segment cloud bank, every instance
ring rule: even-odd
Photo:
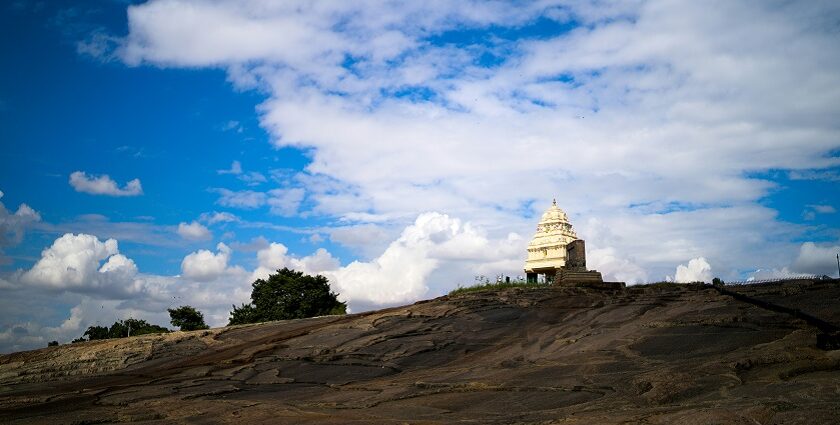
[[[309,213],[363,224],[384,222],[405,228],[422,211],[440,211],[480,224],[498,238],[511,231],[529,234],[534,217],[555,195],[587,239],[599,239],[583,221],[593,217],[620,237],[593,244],[595,258],[615,276],[632,281],[661,278],[678,263],[703,256],[728,277],[747,265],[775,266],[795,252],[796,244],[776,242],[749,227],[792,235],[805,230],[785,223],[758,202],[776,186],[760,172],[778,169],[809,176],[829,175],[840,162],[832,153],[840,146],[834,111],[840,110],[840,56],[835,22],[840,10],[834,2],[765,3],[726,1],[700,4],[667,2],[476,2],[366,3],[157,0],[128,8],[129,30],[118,53],[127,65],[223,68],[237,89],[257,89],[269,95],[257,111],[275,146],[305,148],[313,161],[292,179],[295,185],[272,192],[219,189],[219,205],[250,210],[268,206],[275,215],[292,216],[306,204]],[[713,239],[726,239],[735,257],[721,253]],[[530,32],[545,23],[555,26],[547,33]],[[751,225],[738,228],[719,222],[723,214],[728,222]],[[243,173],[240,163],[225,172]]]

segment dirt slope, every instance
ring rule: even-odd
[[[840,351],[822,351],[815,347],[817,330],[799,319],[742,302],[705,287],[635,287],[612,293],[579,288],[549,288],[476,293],[359,315],[328,317],[70,345],[0,356],[0,423],[334,423],[440,424],[445,423],[729,423],[837,423],[840,413]],[[793,282],[739,290],[812,313],[835,323],[840,319],[840,284],[833,282]]]

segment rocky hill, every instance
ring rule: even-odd
[[[374,312],[74,344],[0,356],[0,423],[332,423],[442,424],[447,423],[658,423],[705,424],[836,423],[840,415],[840,350],[828,351],[815,347],[819,330],[801,317],[747,302],[702,285],[659,285],[615,291],[557,287],[468,293]],[[840,323],[840,283],[836,281],[798,281],[728,288],[739,293],[810,314],[830,323]]]

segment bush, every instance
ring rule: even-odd
[[[327,278],[321,275],[311,276],[287,268],[283,268],[265,279],[259,279],[252,283],[251,303],[239,307],[233,306],[229,325],[243,324],[279,320],[284,320],[346,313],[346,304],[337,300],[337,294],[331,292]]]
[[[48,347],[58,346],[59,345],[58,341],[52,341],[48,343]]]
[[[181,306],[175,309],[167,309],[171,319],[171,323],[173,326],[177,326],[183,331],[187,331],[208,329],[210,327],[205,324],[203,314],[190,306]]]

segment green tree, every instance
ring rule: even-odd
[[[99,326],[91,326],[85,331],[81,340],[85,337],[89,340],[96,340],[118,338],[156,333],[165,333],[170,331],[167,328],[147,323],[145,320],[141,320],[129,318],[123,321],[116,321],[111,327]]]
[[[48,347],[58,346],[59,345],[58,341],[52,341],[48,343]]]
[[[240,307],[233,306],[229,325],[252,323],[277,320],[283,320],[346,313],[346,304],[337,300],[337,294],[331,292],[327,278],[321,275],[311,276],[285,267],[265,279],[259,279],[252,283],[251,304],[244,304]]]
[[[109,328],[102,326],[91,326],[84,332],[83,337],[87,337],[88,340],[94,340],[105,339],[109,338]]]
[[[191,306],[181,306],[174,309],[168,309],[172,325],[177,326],[183,331],[200,330],[210,328],[205,323],[203,314]]]

